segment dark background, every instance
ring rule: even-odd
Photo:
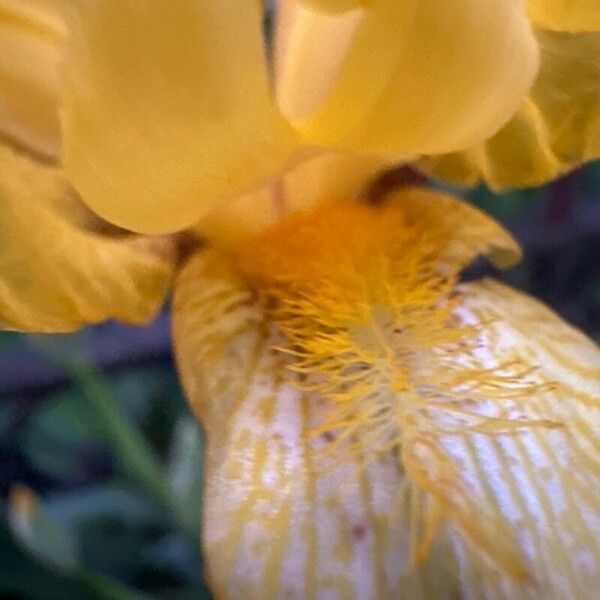
[[[26,336],[0,333],[0,598],[43,600],[163,598],[184,600],[210,597],[202,584],[198,543],[202,437],[186,406],[177,380],[170,348],[167,310],[148,329],[134,329],[110,323],[67,337]],[[506,274],[494,274],[547,302],[561,315],[600,342],[600,166],[591,165],[544,188],[495,196],[482,189],[467,193],[469,199],[497,217],[523,243],[526,258],[522,265]],[[490,274],[489,266],[477,263],[469,276]]]

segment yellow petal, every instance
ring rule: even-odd
[[[503,129],[489,140],[462,153],[423,159],[419,165],[425,172],[459,184],[470,185],[483,181],[493,189],[500,190],[510,187],[540,185],[573,169],[586,162],[600,157],[600,33],[583,33],[577,34],[537,31],[542,54],[542,66],[535,86],[517,114]]]
[[[67,174],[87,204],[105,219],[128,229],[145,232],[175,231],[194,223],[218,201],[248,191],[281,167],[293,145],[293,136],[272,104],[265,66],[259,3],[233,0],[183,0],[175,3],[102,0],[80,6],[68,59],[64,117],[64,153]]]
[[[314,10],[334,14],[355,9],[367,4],[369,0],[301,0],[302,3]]]
[[[0,133],[14,141],[44,156],[56,158],[60,150],[59,101],[59,65],[65,41],[66,31],[58,2],[42,1],[35,2],[24,0],[0,0]]]
[[[170,241],[136,236],[108,237],[86,226],[86,217],[74,194],[59,171],[35,162],[0,145],[0,328],[5,329],[51,333],[71,331],[83,325],[113,318],[140,325],[150,319],[161,306],[168,288],[173,268],[173,254]]]
[[[341,200],[350,201],[358,199],[365,191],[368,184],[387,164],[385,160],[376,156],[356,153],[327,153],[303,162],[269,185],[257,191],[217,206],[195,226],[195,231],[203,237],[220,246],[228,246],[237,242],[247,235],[255,234],[267,227],[276,223],[287,215],[298,210],[307,211],[322,203]]]
[[[521,1],[498,2],[494,0],[420,1],[374,0],[365,4],[365,8],[334,15],[318,12],[296,0],[280,2],[275,56],[278,100],[283,111],[302,135],[311,142],[394,155],[447,152],[466,147],[492,134],[507,121],[518,107],[534,79],[538,63],[538,50]]]
[[[449,196],[424,188],[415,187],[395,192],[389,195],[388,202],[396,204],[401,207],[409,225],[423,226],[427,230],[434,233],[448,245],[447,253],[451,260],[456,260],[466,265],[478,255],[486,256],[498,268],[505,269],[513,266],[521,260],[522,254],[519,244],[500,224],[473,206]]]
[[[519,598],[559,600],[595,597],[600,575],[600,479],[598,475],[600,416],[600,352],[596,346],[536,301],[492,281],[463,285],[461,304],[455,309],[462,319],[480,327],[477,360],[494,362],[517,358],[560,386],[542,388],[531,397],[517,395],[510,419],[525,415],[560,421],[560,428],[533,427],[505,433],[466,432],[448,438],[446,445],[471,490],[473,505],[488,509],[505,526],[498,539],[508,535],[516,547],[527,577],[513,577],[494,565],[471,543],[462,526],[439,523],[426,561],[414,566],[410,552],[419,531],[419,516],[432,499],[414,486],[399,467],[394,452],[372,456],[366,439],[341,461],[329,451],[332,435],[314,436],[326,408],[312,394],[300,391],[297,376],[286,370],[287,357],[273,349],[283,343],[280,333],[266,322],[249,289],[235,276],[221,256],[211,251],[193,256],[178,277],[174,308],[174,333],[178,362],[188,397],[206,429],[208,447],[203,539],[209,581],[218,595],[229,598],[354,598],[380,600],[403,598]],[[468,518],[480,526],[487,513],[474,509]]]
[[[559,31],[568,31],[572,32],[583,31],[600,31],[600,5],[597,0],[527,0],[528,11],[531,19],[537,27]]]

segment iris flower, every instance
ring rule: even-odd
[[[172,289],[174,348],[187,396],[207,435],[203,539],[208,580],[219,598],[593,598],[600,584],[600,349],[536,300],[492,280],[460,283],[461,271],[481,254],[503,269],[519,261],[520,248],[508,233],[477,209],[421,186],[385,190],[374,205],[360,200],[381,171],[404,162],[431,176],[467,184],[482,181],[495,189],[540,184],[600,155],[600,8],[595,0],[281,0],[273,26],[263,22],[265,8],[254,0],[95,0],[91,2],[0,0],[0,314],[2,328],[60,333],[111,318],[139,324],[151,319]]]

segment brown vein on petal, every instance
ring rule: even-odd
[[[316,502],[315,468],[313,463],[312,450],[309,440],[309,431],[311,431],[309,401],[306,393],[300,397],[300,407],[302,423],[301,430],[301,441],[304,460],[305,496],[307,504],[309,508],[306,514],[306,519],[303,529],[307,544],[306,561],[304,572],[305,588],[305,600],[312,600],[316,599],[317,583],[316,577],[317,567],[317,551],[318,535],[315,528],[316,516],[315,510]]]
[[[373,509],[373,499],[366,471],[367,467],[367,461],[365,458],[368,454],[368,449],[364,448],[359,439],[353,447],[354,458],[353,465],[364,508],[373,538],[372,567],[374,575],[375,586],[375,598],[381,598],[385,592],[386,588],[386,580],[383,562],[384,551],[383,550],[383,542],[378,519]]]

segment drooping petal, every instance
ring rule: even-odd
[[[28,149],[48,157],[57,158],[60,148],[59,101],[59,66],[65,42],[66,30],[59,3],[48,0],[33,2],[29,0],[0,0],[0,133]]]
[[[600,384],[600,348],[580,332],[567,324],[540,302],[492,280],[463,286],[462,316],[482,325],[480,357],[483,362],[519,360],[532,369],[543,379],[554,382],[554,387],[515,404],[514,411],[530,418],[549,419],[561,425],[555,429],[534,427],[519,434],[488,439],[485,435],[466,436],[455,441],[455,453],[463,462],[465,473],[481,495],[492,499],[507,525],[518,528],[521,547],[531,578],[528,598],[594,598],[600,583]],[[522,597],[514,583],[503,582],[503,589],[496,592],[497,597]],[[470,583],[476,584],[476,573],[465,564]]]
[[[419,163],[425,172],[459,184],[470,185],[483,181],[493,189],[500,190],[510,187],[540,185],[600,156],[600,32],[574,34],[539,30],[537,34],[542,54],[542,63],[539,76],[529,96],[512,120],[492,138],[461,153],[426,158]]]
[[[376,0],[364,4],[365,8],[334,15],[320,12],[298,0],[280,2],[275,57],[278,100],[283,111],[302,135],[313,143],[373,151],[395,156],[446,152],[467,147],[497,131],[517,109],[534,79],[538,65],[537,46],[521,1],[463,0],[459,2]]]
[[[327,440],[311,437],[310,431],[317,426],[323,408],[285,381],[284,357],[271,349],[281,341],[271,327],[266,326],[249,290],[234,276],[218,254],[209,252],[194,256],[179,275],[174,303],[174,337],[178,363],[190,402],[206,428],[208,446],[203,539],[208,579],[214,591],[226,598],[338,598],[385,599],[392,590],[412,591],[435,590],[440,598],[451,598],[456,588],[446,588],[446,580],[420,575],[407,581],[402,576],[409,563],[410,509],[406,505],[394,519],[402,475],[392,457],[383,457],[365,470],[361,456],[342,464],[319,462],[318,454]]]
[[[583,31],[600,31],[600,6],[597,0],[527,0],[528,10],[531,19],[535,26],[545,29],[574,32]]]
[[[173,270],[174,258],[170,240],[137,236],[107,236],[89,226],[89,218],[61,173],[57,169],[37,163],[0,145],[0,328],[5,329],[50,333],[71,331],[86,324],[113,318],[138,325],[149,320],[160,307],[165,297]]]
[[[528,427],[503,433],[468,431],[447,437],[446,447],[468,484],[474,505],[492,509],[517,547],[525,577],[516,577],[495,566],[472,544],[462,525],[438,524],[427,559],[415,566],[411,556],[423,511],[433,499],[407,479],[394,452],[373,454],[365,439],[341,459],[330,449],[334,435],[315,435],[327,407],[303,388],[298,376],[287,370],[287,357],[273,348],[282,345],[281,335],[265,319],[250,290],[231,271],[220,255],[209,252],[194,256],[179,274],[174,307],[174,333],[178,362],[189,399],[204,424],[208,438],[207,481],[204,512],[204,546],[209,580],[215,591],[226,598],[353,598],[381,600],[400,598],[514,598],[563,600],[593,597],[599,583],[600,483],[598,476],[600,417],[600,350],[536,301],[490,281],[463,286],[459,315],[480,330],[479,360],[497,361],[518,359],[559,385],[529,397],[516,396],[513,419],[525,415],[558,420],[560,428]],[[475,527],[487,513],[474,510],[469,517]]]
[[[342,200],[351,201],[358,199],[372,178],[387,165],[385,160],[375,155],[366,155],[358,153],[326,153],[303,162],[269,185],[259,190],[215,207],[194,228],[197,233],[219,246],[228,246],[240,241],[245,236],[257,233],[280,220],[287,215],[298,210],[307,211],[323,203]]]
[[[283,166],[294,143],[292,134],[271,101],[264,54],[259,3],[230,0],[184,0],[173,3],[125,0],[102,0],[83,4],[73,25],[73,39],[67,63],[64,120],[65,167],[68,175],[86,203],[103,217],[120,226],[141,232],[163,232],[178,230],[197,221],[214,203],[250,190]]]

